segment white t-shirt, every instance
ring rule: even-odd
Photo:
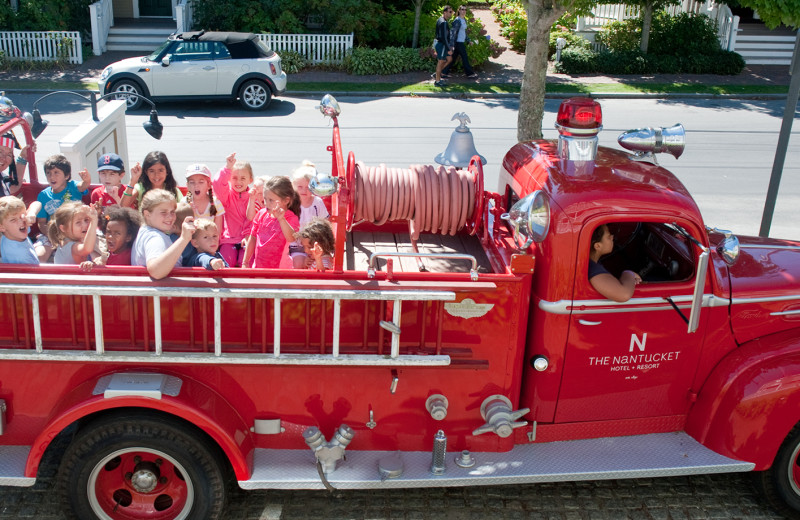
[[[145,225],[141,227],[132,247],[131,261],[131,265],[146,266],[147,259],[152,259],[157,257],[169,248],[173,243],[169,236],[157,229]],[[181,267],[180,257],[174,266]]]

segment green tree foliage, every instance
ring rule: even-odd
[[[757,11],[762,21],[770,28],[774,28],[781,24],[795,28],[800,27],[800,1],[796,0],[738,0],[739,5],[743,7],[748,7]]]
[[[658,12],[671,5],[676,5],[680,4],[680,0],[625,0],[621,2],[627,5],[636,5],[640,7],[641,11],[642,27],[640,48],[643,53],[648,52],[650,34],[653,15]]]
[[[0,25],[4,30],[19,31],[78,31],[85,37],[89,35],[91,31],[88,7],[94,0],[20,0],[18,9],[15,13],[8,2],[0,2]]]

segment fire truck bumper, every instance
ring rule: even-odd
[[[0,446],[0,485],[9,486],[27,487],[35,484],[36,479],[24,476],[25,465],[31,448],[28,446]]]
[[[755,464],[727,458],[708,449],[683,432],[644,435],[522,445],[504,453],[471,453],[476,464],[467,468],[455,464],[461,453],[447,453],[445,473],[438,475],[431,473],[432,454],[428,452],[386,452],[348,451],[346,461],[341,461],[336,469],[327,476],[328,483],[336,489],[400,488],[511,484],[585,480],[634,478],[752,471]],[[252,478],[238,483],[244,489],[325,489],[316,467],[314,454],[309,451],[257,449],[255,454]],[[384,460],[400,456],[402,473],[395,478],[382,478],[380,467]]]

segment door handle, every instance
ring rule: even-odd
[[[210,71],[210,70],[214,70],[215,67],[211,66],[207,66],[203,67],[203,70]]]
[[[578,322],[579,324],[591,326],[595,325],[599,325],[603,322],[599,321],[590,321],[582,319],[579,319]]]

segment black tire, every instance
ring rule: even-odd
[[[219,449],[201,434],[178,422],[147,413],[128,412],[108,415],[82,427],[66,451],[59,469],[59,489],[68,517],[82,520],[93,519],[133,520],[146,518],[156,520],[218,520],[224,510],[227,493],[226,466],[222,460]]]
[[[130,94],[139,94],[132,96],[115,96],[113,99],[125,100],[127,105],[127,110],[135,110],[141,107],[143,103],[139,96],[143,95],[143,90],[139,84],[132,80],[120,80],[114,84],[113,89],[114,92],[120,92]]]
[[[256,80],[248,80],[241,85],[239,92],[239,100],[242,107],[248,110],[258,111],[266,109],[270,104],[272,97],[272,93],[269,87],[264,81]]]
[[[800,519],[800,459],[800,424],[789,433],[779,450],[771,468],[765,471],[753,474],[756,486],[772,507],[787,518]]]

